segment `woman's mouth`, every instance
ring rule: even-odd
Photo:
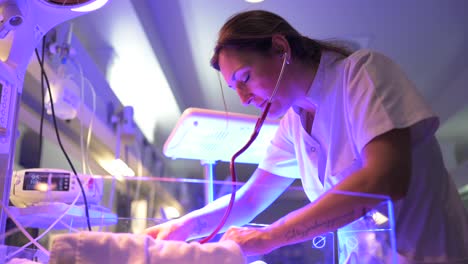
[[[267,102],[267,100],[264,100],[263,102],[257,105],[257,108],[263,109]]]

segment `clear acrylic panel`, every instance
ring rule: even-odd
[[[191,211],[202,207],[211,199],[210,194],[215,199],[221,196],[231,194],[232,184],[228,181],[211,181],[199,179],[148,177],[134,177],[119,181],[109,176],[104,176],[103,198],[100,202],[89,205],[90,221],[94,232],[139,233],[146,228],[181,216]],[[366,194],[348,193],[343,192],[338,195],[380,199],[380,204],[355,221],[334,231],[323,234],[304,242],[279,248],[266,255],[248,257],[248,263],[259,259],[269,264],[280,263],[396,263],[396,248],[392,202],[384,197]],[[70,209],[68,204],[45,200],[38,204],[23,208],[9,206],[8,210],[18,223],[28,229],[32,237],[41,237],[37,242],[49,251],[54,235],[87,230],[87,223],[83,205],[78,203]],[[299,181],[295,182],[270,206],[246,226],[261,227],[272,223],[288,213],[310,203]],[[47,263],[47,257],[37,246],[31,245],[28,239],[24,237],[12,221],[7,232],[2,236],[4,243],[0,249],[0,259],[7,261],[14,257],[21,257]],[[270,186],[254,186],[259,192]],[[218,234],[212,241],[217,241],[223,234]],[[236,183],[238,189],[244,183]]]

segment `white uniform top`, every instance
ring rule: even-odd
[[[301,124],[301,109],[291,108],[282,119],[278,130],[268,149],[267,157],[259,164],[259,168],[284,177],[301,178],[307,196],[312,201],[341,181],[362,166],[360,153],[365,145],[375,137],[395,128],[411,127],[412,145],[412,175],[409,190],[404,199],[395,202],[395,226],[398,252],[409,260],[429,261],[468,260],[468,217],[457,191],[446,170],[437,141],[434,134],[439,124],[438,118],[432,113],[414,86],[396,64],[381,54],[366,50],[360,50],[345,58],[331,52],[323,52],[320,64],[308,95],[309,99],[317,107],[310,135]]]

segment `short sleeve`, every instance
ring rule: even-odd
[[[297,159],[295,153],[295,147],[290,134],[286,128],[292,126],[291,121],[292,123],[291,117],[292,113],[290,108],[290,110],[282,119],[274,137],[271,142],[267,149],[267,154],[264,160],[259,164],[259,168],[274,174],[285,177],[292,178],[300,178],[300,174],[298,166]]]
[[[396,128],[411,128],[412,141],[414,145],[435,133],[439,124],[438,118],[434,115],[412,83],[398,66],[393,61],[381,54],[365,50],[361,50],[353,54],[346,60],[344,84],[344,93],[345,110],[347,114],[349,128],[358,150],[362,151],[363,147],[375,137]]]

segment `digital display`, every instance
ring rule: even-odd
[[[23,190],[48,191],[68,191],[70,187],[70,173],[44,172],[26,172],[24,176],[23,185]],[[48,180],[50,176],[50,181]]]

